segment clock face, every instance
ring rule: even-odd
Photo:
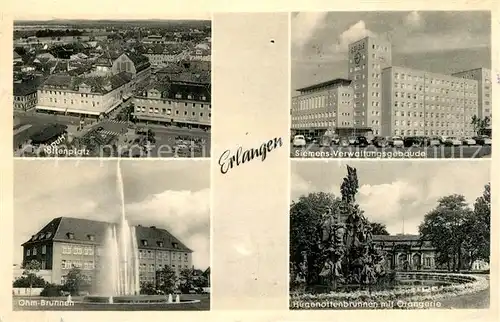
[[[357,52],[354,57],[354,60],[356,64],[359,64],[361,59],[361,54],[358,52]]]

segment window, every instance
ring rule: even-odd
[[[66,234],[68,239],[74,239],[74,233],[70,232],[69,232]]]
[[[31,254],[31,250],[29,249],[27,249],[26,254],[26,256],[30,256]]]
[[[95,241],[95,235],[93,235],[89,234],[88,236],[87,234],[87,238],[91,241]]]
[[[174,242],[173,241],[172,246],[175,250],[176,249],[178,248],[178,243]]]
[[[158,247],[163,247],[164,243],[163,245],[163,241],[158,241],[157,243]]]
[[[141,240],[141,244],[144,246],[148,246],[148,241],[146,240]]]
[[[41,251],[42,254],[46,254],[46,245],[43,245]]]

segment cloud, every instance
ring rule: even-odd
[[[193,266],[200,268],[207,268],[210,264],[210,189],[205,189],[194,192],[190,191],[176,191],[168,190],[157,194],[146,200],[125,206],[127,215],[130,219],[131,223],[136,224],[148,225],[152,223],[169,231],[194,251],[193,256]]]
[[[376,37],[375,33],[367,29],[364,21],[361,20],[356,23],[352,25],[346,30],[341,33],[339,37],[338,42],[334,45],[332,49],[336,52],[342,53],[347,52],[349,44],[356,41],[368,36]]]
[[[301,47],[308,43],[308,42],[313,36],[316,31],[324,26],[327,15],[327,12],[303,12],[295,15],[292,19],[292,43],[297,46]]]
[[[404,22],[405,26],[415,29],[421,28],[424,22],[422,17],[418,12],[414,11],[413,11],[407,15],[404,19]]]
[[[487,48],[490,44],[490,39],[489,35],[480,34],[472,34],[467,31],[463,32],[459,32],[443,34],[442,33],[434,34],[421,34],[401,35],[394,41],[398,43],[398,46],[392,48],[399,53],[419,53],[442,52],[446,51],[470,49]]]

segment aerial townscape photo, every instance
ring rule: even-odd
[[[13,47],[13,152],[15,157],[119,157],[136,158],[159,157],[204,158],[210,156],[211,110],[211,22],[209,16],[206,20],[82,20],[14,21]]]
[[[291,145],[291,157],[306,158],[468,158],[491,157],[492,132],[491,13],[487,11],[361,12],[346,12],[292,13],[291,24]]]
[[[108,160],[101,162],[94,160],[56,160],[47,158],[36,160],[15,159],[14,235],[12,295],[13,309],[17,311],[119,311],[210,310],[210,162],[206,160],[188,160],[180,163],[175,160],[153,160],[149,162],[134,160]],[[160,176],[168,176],[170,180],[155,180]],[[68,183],[67,177],[74,179]]]

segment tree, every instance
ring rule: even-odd
[[[24,268],[22,275],[25,276],[29,283],[30,293],[30,297],[31,295],[33,286],[38,277],[36,273],[40,271],[41,267],[41,263],[39,261],[35,260],[31,260],[31,261],[25,264],[23,268]]]
[[[85,277],[79,268],[73,267],[73,268],[69,270],[68,274],[66,276],[66,280],[64,285],[64,289],[69,292],[70,292],[71,295],[78,295],[79,292],[88,285],[88,284]]]
[[[13,287],[18,288],[28,288],[31,286],[37,288],[41,288],[45,287],[47,283],[42,277],[36,275],[31,279],[26,276],[22,276],[17,278],[16,279],[13,283]]]
[[[154,286],[154,284],[153,283],[143,282],[140,286],[140,294],[147,295],[156,295],[158,292]]]
[[[183,293],[187,293],[195,287],[195,280],[196,278],[194,273],[194,269],[190,268],[192,269],[185,269],[181,270],[180,275],[180,289]]]
[[[388,231],[387,233],[386,225],[384,224],[373,222],[371,224],[370,222],[371,231],[373,235],[389,235]]]
[[[161,291],[165,294],[169,294],[174,292],[176,288],[178,279],[175,272],[170,266],[166,265],[165,265],[163,269],[157,271],[156,274],[156,288]]]
[[[290,209],[290,254],[291,274],[299,270],[299,265],[304,261],[304,254],[307,254],[307,276],[304,277],[306,284],[317,284],[319,277],[319,272],[322,266],[320,251],[318,247],[317,238],[320,232],[321,214],[326,212],[330,208],[332,212],[336,212],[340,209],[341,198],[335,197],[332,193],[319,192],[311,193],[306,196],[302,196],[296,201],[292,202]],[[292,283],[295,277],[291,276],[290,280]]]
[[[484,119],[479,118],[478,116],[474,115],[471,120],[471,124],[473,125],[474,130],[477,134],[481,134],[484,133],[485,129],[487,129],[491,124],[491,118],[488,116],[484,117]]]
[[[468,252],[468,258],[471,266],[475,260],[483,260],[489,262],[490,256],[490,233],[491,225],[490,221],[491,215],[491,187],[489,182],[484,188],[483,194],[477,198],[474,204],[473,209],[466,221],[465,228],[467,238],[466,241],[466,249]]]
[[[447,266],[448,270],[457,271],[462,268],[463,253],[463,249],[466,244],[467,236],[466,223],[472,212],[468,206],[463,195],[454,195],[446,196],[439,199],[437,207],[425,215],[423,223],[419,227],[419,231],[421,235],[422,239],[431,241],[432,245],[435,247],[438,254],[436,261],[438,264]]]

